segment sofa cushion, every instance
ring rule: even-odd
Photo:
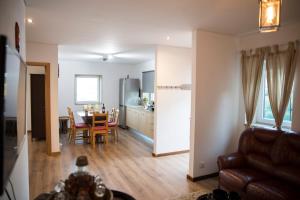
[[[92,130],[95,131],[107,130],[107,127],[103,126],[95,126],[97,127],[93,127]]]
[[[296,166],[292,166],[293,165],[289,166],[278,166],[274,172],[277,177],[281,179],[289,182],[290,183],[296,184],[300,189],[300,168]]]
[[[117,126],[117,122],[109,122],[108,125],[108,127],[116,127]]]
[[[249,183],[246,189],[247,199],[264,200],[294,200],[299,199],[300,195],[300,193],[289,185],[286,184],[277,180],[264,180],[262,181]]]
[[[85,123],[76,123],[75,126],[77,128],[89,128],[89,126]]]
[[[273,145],[276,141],[278,137],[282,135],[282,132],[273,130],[253,128],[253,129],[246,129],[240,138],[239,145],[239,152],[240,152],[246,155],[249,154],[259,154],[265,156],[270,157]]]
[[[259,154],[255,154],[251,153],[246,156],[247,162],[249,167],[257,169],[272,175],[274,175],[274,168],[271,159],[267,156],[266,156]]]
[[[226,187],[228,189],[234,191],[240,191],[245,190],[248,183],[254,181],[263,180],[268,178],[268,176],[264,173],[260,172],[260,171],[248,168],[244,168],[246,169],[229,169],[221,170],[219,174],[220,179],[220,183],[221,187],[222,185]]]

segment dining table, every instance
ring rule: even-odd
[[[91,111],[85,112],[87,111],[77,111],[77,115],[83,119],[81,120],[85,121],[83,122],[87,124],[92,124],[92,122],[93,112]]]

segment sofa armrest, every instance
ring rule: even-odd
[[[217,163],[219,168],[219,171],[223,169],[235,168],[239,168],[245,166],[245,159],[243,155],[243,154],[237,152],[227,155],[219,156],[218,159]]]

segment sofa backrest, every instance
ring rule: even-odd
[[[272,160],[275,165],[294,165],[299,167],[300,169],[300,135],[294,134],[284,134],[279,138],[281,139],[277,140],[272,151],[271,156]]]
[[[271,158],[271,152],[274,144],[278,138],[278,137],[282,135],[282,131],[271,130],[267,129],[257,128],[249,128],[251,129],[246,129],[242,134],[240,138],[239,145],[239,151],[243,153],[244,154],[250,154],[254,153],[266,156],[266,157]]]
[[[294,183],[300,186],[300,134],[298,133],[287,132],[276,130],[271,129],[255,128],[251,128],[244,131],[240,137],[239,146],[239,152],[245,155],[247,162],[248,166],[262,171],[277,177]]]

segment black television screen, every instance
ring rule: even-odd
[[[17,52],[8,46],[6,37],[0,35],[0,107],[0,126],[1,130],[0,143],[0,177],[1,175],[0,184],[1,195],[5,186],[13,169],[19,153],[22,147],[26,133],[26,66]]]

